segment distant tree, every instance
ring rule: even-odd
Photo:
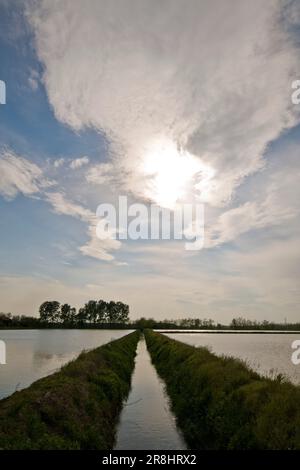
[[[270,324],[271,325],[269,321],[265,320],[264,319],[261,325],[262,329],[266,329],[266,330],[270,328]],[[275,324],[274,325],[275,327]]]
[[[27,328],[25,327],[32,328],[39,328],[40,326],[40,318],[22,315],[20,316],[14,316],[13,319],[13,323],[22,327]]]
[[[76,321],[76,308],[74,307],[72,307],[70,313],[70,323],[73,325]]]
[[[87,316],[86,309],[83,307],[79,309],[78,313],[75,318],[76,323],[80,326],[83,326],[85,322],[86,324],[87,318]]]
[[[107,305],[107,320],[109,324],[117,323],[118,315],[118,306],[116,302],[112,301],[110,301]]]
[[[0,313],[0,327],[6,327],[11,325],[12,323],[12,317],[11,313]]]
[[[200,322],[202,328],[203,327],[205,329],[209,329],[213,328],[214,324],[214,321],[211,319],[206,319],[206,318],[201,321],[203,322]]]
[[[123,324],[125,324],[129,322],[129,307],[128,305],[121,302],[117,302],[117,307],[118,315],[117,322]]]
[[[242,317],[238,317],[233,319],[230,325],[231,328],[236,329],[244,329],[255,328],[257,327],[257,323],[250,320],[246,319]]]
[[[181,319],[179,324],[180,328],[190,328],[190,319],[186,318],[182,318],[184,319]]]
[[[63,304],[60,309],[60,319],[64,324],[72,322],[71,321],[71,311],[72,309],[70,305],[68,304]]]
[[[97,323],[101,323],[99,324],[105,323],[105,322],[107,319],[107,303],[103,300],[98,300],[96,309],[97,311]]]
[[[97,324],[101,325],[105,323],[110,324],[127,324],[129,321],[129,305],[119,301],[117,302],[113,301],[107,302],[103,300],[89,300],[84,306],[79,309],[78,314],[76,314],[76,310],[66,303],[60,306],[59,302],[53,301],[46,301],[39,308],[40,318],[43,323],[49,323],[60,322],[64,325],[78,325],[79,327],[91,324],[97,325]]]
[[[42,304],[41,305],[39,309],[40,318],[42,322],[52,323],[56,322],[59,317],[59,313],[60,303],[56,301],[47,301]]]
[[[89,300],[85,305],[84,307],[86,315],[86,320],[87,320],[92,323],[96,323],[97,321],[97,301],[93,300]]]
[[[137,328],[144,329],[148,328],[151,329],[155,327],[157,323],[154,319],[151,318],[147,319],[143,317],[142,317],[136,321],[135,324]]]

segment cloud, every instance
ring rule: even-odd
[[[298,2],[294,1],[292,1],[288,7],[284,12],[285,15],[288,21],[293,25],[298,25],[300,22],[300,6]]]
[[[0,195],[4,196],[6,200],[11,200],[19,193],[28,196],[32,196],[37,193],[50,204],[54,212],[60,215],[65,215],[76,218],[86,223],[89,226],[87,230],[89,238],[87,244],[79,247],[80,252],[85,255],[101,260],[108,261],[113,261],[114,257],[110,252],[121,248],[121,242],[115,240],[112,233],[107,235],[101,239],[98,238],[96,233],[97,221],[96,214],[89,209],[81,205],[70,200],[68,196],[62,192],[49,192],[48,189],[56,184],[56,183],[45,178],[42,170],[35,164],[24,158],[17,155],[9,150],[3,150],[0,154]],[[53,165],[57,168],[64,164],[65,158],[56,159]],[[72,162],[79,162],[79,167],[86,162],[84,158]]]
[[[46,200],[50,203],[53,208],[54,212],[61,215],[66,215],[77,218],[86,222],[90,222],[95,220],[95,214],[89,210],[80,205],[73,202],[69,201],[63,193],[57,192],[46,193]]]
[[[97,224],[99,222],[94,213],[81,205],[67,199],[65,194],[58,192],[50,192],[46,194],[46,199],[51,205],[55,213],[70,216],[82,220],[88,224],[88,229],[87,231],[89,238],[88,242],[84,245],[79,247],[79,251],[84,255],[100,260],[107,261],[114,261],[114,257],[111,253],[111,251],[118,250],[121,246],[121,242],[113,238],[113,233],[103,233],[104,236],[100,239],[98,236],[101,229]]]
[[[289,315],[296,319],[300,297],[299,293],[298,282],[300,272],[299,267],[300,256],[299,251],[299,237],[272,241],[269,240],[258,247],[253,245],[246,251],[240,249],[240,252],[228,253],[225,257],[224,261],[231,269],[239,279],[243,280],[249,291],[249,308],[255,318],[255,310],[252,308],[255,301],[260,306],[268,310],[272,319],[273,312],[277,312],[278,317],[283,321],[283,316]]]
[[[81,168],[83,166],[88,164],[89,162],[89,158],[86,156],[78,158],[69,161],[68,166],[73,170]],[[59,168],[63,166],[66,162],[67,159],[62,157],[55,160],[54,159],[54,164],[53,162],[55,168]]]
[[[290,235],[289,230],[292,223],[299,220],[300,211],[299,207],[300,191],[299,183],[300,179],[300,168],[297,148],[286,146],[283,151],[285,158],[285,165],[280,164],[275,168],[264,173],[264,177],[261,182],[253,183],[252,192],[253,192],[252,201],[248,201],[231,209],[223,212],[214,220],[206,225],[205,230],[205,243],[206,247],[215,247],[230,242],[235,241],[241,235],[254,230],[279,226],[284,228],[286,236]]]
[[[37,53],[45,68],[44,84],[57,119],[77,130],[91,127],[104,133],[111,143],[110,152],[115,169],[122,174],[124,187],[142,197],[149,184],[149,178],[143,172],[143,157],[149,146],[158,141],[168,139],[183,150],[196,156],[200,162],[214,168],[214,174],[204,198],[207,203],[217,206],[227,204],[246,177],[262,169],[264,165],[263,156],[269,143],[280,136],[283,131],[299,122],[299,112],[290,102],[290,84],[300,70],[298,45],[291,39],[289,26],[296,21],[295,2],[276,0],[247,0],[219,2],[219,0],[191,0],[187,3],[182,0],[166,0],[162,2],[143,0],[126,0],[120,1],[89,0],[83,4],[80,0],[43,0],[29,4],[28,17],[35,34]],[[201,174],[196,176],[195,186],[201,184]]]
[[[36,70],[32,69],[31,68],[30,73],[28,80],[28,83],[32,91],[36,91],[38,89],[39,85],[39,81],[40,79],[39,74]]]
[[[119,249],[121,246],[121,242],[109,237],[101,240],[97,237],[96,232],[96,228],[93,224],[89,228],[89,232],[90,238],[89,242],[80,248],[81,253],[87,256],[101,260],[106,261],[113,261],[114,257],[111,253],[111,251]],[[118,266],[121,263],[117,262]]]
[[[78,158],[71,161],[70,166],[71,169],[76,169],[80,168],[85,165],[89,163],[89,158],[87,156],[83,156],[85,157]]]
[[[274,214],[274,210],[272,214],[267,212],[255,202],[249,202],[222,213],[213,227],[209,229],[206,235],[206,247],[213,247],[233,241],[239,236],[252,230],[265,227],[273,223],[280,223]]]
[[[114,261],[114,256],[110,252],[120,248],[121,244],[119,241],[112,238],[99,239],[96,234],[97,219],[95,213],[79,204],[72,201],[63,192],[50,192],[46,190],[56,183],[45,178],[43,172],[37,165],[22,157],[18,156],[9,150],[3,150],[0,154],[0,193],[5,199],[10,200],[16,197],[18,193],[28,196],[32,196],[38,193],[51,205],[54,212],[60,215],[65,215],[79,219],[88,224],[88,233],[89,239],[86,245],[79,247],[80,252],[85,255],[101,260],[108,261]],[[56,168],[60,167],[64,162],[64,158],[60,158],[53,163]]]
[[[102,185],[102,184],[111,182],[114,178],[113,165],[109,163],[103,163],[95,165],[88,170],[86,174],[86,178],[87,182],[97,185]]]
[[[59,158],[55,160],[53,164],[55,168],[59,168],[64,165],[65,159],[63,158]]]
[[[37,165],[24,158],[19,156],[9,149],[5,149],[0,152],[0,194],[9,200],[15,198],[18,193],[28,196],[38,193],[42,189],[53,185],[54,183],[48,180],[44,177],[43,172]]]

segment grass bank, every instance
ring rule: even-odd
[[[0,401],[0,449],[113,449],[116,428],[123,401],[129,393],[130,385],[139,333],[135,332],[122,338],[102,346],[89,352],[84,352],[75,360],[64,366],[60,371],[33,383],[29,388],[15,393],[9,397]]]
[[[207,349],[190,346],[149,330],[144,332],[148,349],[154,364],[160,376],[164,379],[173,409],[188,446],[194,449],[300,449],[300,388],[285,381],[280,377],[276,380],[263,378],[251,370],[242,362],[234,358],[216,356]]]

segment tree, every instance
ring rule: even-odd
[[[233,319],[230,325],[231,328],[236,329],[245,329],[250,328],[254,325],[253,324],[250,320],[245,319],[242,317],[238,317]]]
[[[124,324],[128,323],[129,319],[129,306],[119,301],[116,305],[117,305],[117,309],[118,315],[117,322],[120,323]]]
[[[66,303],[60,306],[59,302],[53,301],[47,301],[42,304],[39,309],[41,321],[45,323],[61,322],[64,325],[74,325],[76,324],[83,327],[89,324],[100,325],[105,323],[116,324],[125,324],[129,322],[129,306],[121,301],[115,302],[113,301],[107,302],[103,300],[90,300],[79,310],[76,316],[76,309]]]
[[[91,322],[94,323],[98,322],[97,321],[97,301],[93,300],[89,300],[85,305],[84,307],[86,315],[86,319]]]
[[[117,323],[118,313],[118,307],[116,302],[112,301],[110,301],[107,305],[107,317],[108,323]]]
[[[85,307],[83,307],[79,309],[78,313],[75,318],[77,323],[82,326],[86,322],[87,318],[86,310]]]
[[[9,326],[12,324],[12,317],[11,313],[6,314],[4,313],[0,313],[0,327],[4,327]]]
[[[74,307],[72,307],[70,313],[70,323],[73,324],[75,323],[76,319],[76,308]]]
[[[98,300],[97,305],[97,323],[103,323],[106,321],[107,317],[107,303],[103,300]]]
[[[70,323],[71,319],[71,310],[72,310],[70,305],[68,304],[64,304],[61,306],[60,313],[60,319],[64,324],[66,323]]]
[[[150,318],[147,319],[143,317],[142,317],[136,321],[136,327],[141,329],[145,329],[149,328],[151,329],[155,327],[156,323],[156,322],[154,319]]]
[[[60,303],[56,301],[47,301],[40,305],[39,312],[41,321],[50,323],[54,323],[59,317],[59,313]]]

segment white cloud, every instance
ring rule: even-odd
[[[49,192],[45,195],[47,200],[52,206],[55,213],[62,215],[68,215],[82,220],[86,222],[92,222],[95,218],[95,214],[88,209],[80,205],[75,203],[68,200],[64,194],[57,192]]]
[[[95,165],[88,170],[86,174],[86,178],[87,182],[92,183],[96,185],[101,185],[105,183],[108,183],[112,181],[114,177],[113,169],[113,165],[109,163],[103,163]]]
[[[88,164],[89,162],[89,158],[87,156],[83,156],[85,157],[78,158],[71,161],[70,166],[71,169],[77,169],[82,167],[83,166]]]
[[[214,177],[205,193],[205,200],[212,205],[221,205],[229,201],[237,188],[245,178],[263,167],[263,155],[269,142],[277,138],[283,130],[292,126],[299,120],[299,113],[290,101],[290,84],[299,71],[299,51],[288,35],[287,21],[295,20],[295,13],[282,17],[281,12],[294,3],[278,0],[228,1],[210,0],[197,1],[167,0],[158,3],[145,0],[126,0],[120,1],[88,0],[84,3],[80,0],[42,0],[29,10],[29,18],[35,33],[38,54],[45,67],[44,81],[50,102],[58,119],[78,130],[89,126],[104,132],[111,142],[111,150],[116,168],[124,174],[124,185],[138,195],[143,196],[148,185],[141,163],[146,149],[159,139],[169,139],[215,169]]]
[[[39,74],[36,70],[32,69],[30,69],[30,74],[28,78],[28,83],[32,91],[36,91],[38,89],[39,85],[39,78],[40,80]]]
[[[87,244],[79,248],[82,253],[87,256],[101,260],[108,261],[113,261],[114,257],[111,253],[111,251],[119,249],[121,246],[121,242],[112,238],[106,238],[101,240],[97,237],[96,232],[96,228],[93,224],[89,228],[90,239]]]
[[[289,226],[292,222],[299,220],[300,210],[299,206],[300,194],[300,166],[298,160],[298,150],[292,149],[288,147],[284,149],[285,159],[286,166],[280,165],[278,168],[265,174],[261,183],[254,184],[252,189],[253,193],[252,200],[224,212],[214,221],[206,226],[205,235],[205,243],[207,247],[213,247],[236,240],[239,236],[253,230],[281,226],[285,229],[286,236],[289,236]]]
[[[48,180],[44,177],[43,172],[37,165],[24,158],[17,155],[10,150],[6,149],[0,152],[0,194],[7,199],[13,199],[18,193],[22,193],[24,195],[29,196],[39,192],[43,188],[50,187],[53,183]]]
[[[83,156],[83,157],[78,158],[71,160],[70,160],[68,164],[69,168],[73,169],[73,170],[81,168],[83,166],[88,164],[89,163],[89,159],[87,156]],[[53,162],[55,168],[59,168],[63,166],[66,162],[67,159],[62,157],[55,160],[54,159],[54,164]]]
[[[236,240],[239,236],[248,232],[251,230],[259,229],[278,224],[282,224],[284,217],[288,218],[291,217],[289,210],[282,213],[278,208],[271,206],[267,206],[265,202],[260,205],[256,202],[247,202],[247,203],[224,212],[220,216],[215,224],[207,231],[206,246],[211,247],[218,246],[222,244]]]
[[[53,161],[55,162],[53,164],[55,168],[59,168],[64,165],[65,159],[63,158],[59,158]]]
[[[22,157],[18,156],[9,150],[3,150],[0,154],[0,194],[9,200],[14,198],[19,192],[26,196],[32,196],[38,193],[51,205],[54,212],[61,215],[65,215],[79,219],[88,224],[88,233],[89,239],[86,245],[79,247],[79,250],[85,255],[101,260],[110,261],[114,260],[114,256],[109,253],[120,248],[121,244],[118,240],[114,240],[113,237],[99,240],[96,235],[96,229],[97,221],[96,214],[89,209],[81,205],[70,200],[69,197],[62,192],[50,192],[46,189],[56,184],[46,179],[41,169],[35,164]],[[57,168],[63,164],[65,160],[61,158],[54,162],[54,166]],[[79,166],[86,163],[79,163]]]
[[[64,194],[57,192],[46,193],[46,199],[51,205],[55,213],[62,215],[67,215],[82,220],[88,224],[88,233],[89,239],[87,243],[79,248],[80,252],[86,256],[105,261],[114,261],[114,257],[111,253],[111,251],[118,250],[121,246],[121,241],[115,240],[112,236],[99,239],[96,230],[98,220],[93,212],[79,204],[73,202],[67,199],[67,198]]]

